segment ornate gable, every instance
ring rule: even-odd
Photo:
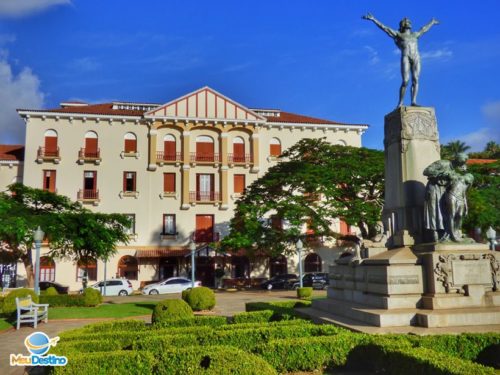
[[[242,105],[230,99],[207,86],[176,99],[145,113],[145,117],[176,118],[205,119],[213,120],[216,119],[234,121],[265,121],[265,118]]]

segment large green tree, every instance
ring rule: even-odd
[[[46,191],[32,188],[19,184],[9,185],[9,193],[0,193],[0,262],[13,262],[22,261],[26,270],[28,286],[34,286],[34,275],[32,251],[34,245],[33,232],[39,225],[45,233],[50,251],[48,255],[55,258],[88,259],[92,257],[98,259],[105,259],[114,254],[118,243],[128,243],[129,239],[125,229],[131,224],[126,216],[118,214],[112,214],[94,213],[82,207],[80,203],[72,202],[69,198]]]
[[[471,158],[482,159],[499,159],[500,157],[500,145],[494,141],[489,141],[485,146],[484,150],[480,152],[469,153],[469,157]]]
[[[341,217],[347,224],[359,227],[365,239],[375,235],[377,224],[380,220],[383,203],[384,177],[384,155],[382,151],[345,146],[331,145],[323,139],[303,139],[282,154],[277,164],[269,169],[266,174],[251,184],[237,202],[234,216],[230,223],[230,234],[223,239],[221,246],[224,251],[237,250],[243,248],[249,253],[256,252],[276,255],[285,252],[302,234],[305,224],[318,236],[330,236],[337,237],[338,233],[331,232],[332,221]],[[285,224],[283,226],[277,225],[273,217]]]
[[[468,204],[468,214],[465,219],[463,228],[470,232],[477,228],[481,228],[484,232],[490,225],[498,231],[500,228],[500,161],[493,163],[472,165],[468,167],[470,173],[474,174],[474,183],[468,190],[467,194]]]

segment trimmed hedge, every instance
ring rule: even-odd
[[[12,313],[16,312],[16,298],[21,298],[26,297],[30,295],[33,302],[38,304],[39,298],[33,290],[25,288],[20,288],[10,291],[5,297],[3,302],[2,309],[3,314],[8,315],[12,314]]]
[[[192,289],[191,289],[186,293],[185,298],[186,302],[190,305],[194,312],[195,311],[212,310],[215,306],[216,302],[215,297],[215,293],[210,289],[206,287],[197,287]]]
[[[207,347],[190,347],[178,349],[172,349],[162,352],[159,357],[156,369],[155,374],[175,374],[182,375],[197,374],[230,375],[234,374],[245,375],[275,375],[276,371],[265,361],[257,356],[232,347],[218,346],[211,346]]]
[[[302,318],[295,312],[294,308],[306,307],[310,307],[312,302],[310,301],[303,300],[299,301],[267,302],[250,302],[245,304],[245,308],[247,312],[256,311],[266,310],[270,310],[274,312],[272,320],[285,320],[289,319]]]
[[[59,294],[56,288],[54,287],[50,287],[45,290],[45,295],[48,296],[54,296],[59,295]]]
[[[178,327],[203,326],[218,327],[227,324],[227,318],[222,316],[194,316],[189,318],[177,319],[167,319],[160,322],[155,323],[155,328]]]
[[[128,319],[129,320],[118,320],[109,322],[105,322],[90,324],[80,328],[68,331],[62,332],[59,336],[62,338],[67,336],[71,336],[77,334],[84,334],[104,332],[115,331],[124,331],[131,330],[129,331],[145,330],[149,328],[144,321]]]
[[[76,295],[63,294],[57,295],[46,295],[40,295],[40,303],[48,304],[52,307],[81,307],[85,306],[85,300],[84,296],[80,294]]]
[[[165,300],[158,303],[154,308],[152,315],[152,323],[155,325],[167,321],[176,320],[188,318],[193,316],[193,312],[191,308],[185,301],[177,299],[172,299],[170,300]]]
[[[82,375],[87,374],[94,374],[119,375],[123,374],[134,375],[152,374],[155,373],[155,368],[156,360],[152,354],[148,352],[128,351],[113,351],[109,352],[92,353],[76,354],[69,355],[67,366],[62,366],[54,367],[49,370],[53,374],[66,374],[71,375],[78,374]]]
[[[260,311],[244,312],[233,315],[233,323],[237,324],[244,323],[250,323],[269,322],[275,313],[271,310],[264,310]]]
[[[84,305],[89,307],[93,307],[98,305],[102,303],[103,298],[101,294],[98,290],[91,288],[85,288],[83,292],[84,301]]]
[[[312,295],[313,289],[312,287],[303,287],[297,289],[297,296],[299,299],[303,299],[307,300],[311,299]]]

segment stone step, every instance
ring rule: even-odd
[[[417,322],[419,326],[428,327],[442,327],[457,326],[480,325],[500,325],[500,307],[481,307],[479,308],[445,309],[435,310],[419,310],[417,314]]]
[[[329,298],[325,300],[319,300],[313,301],[313,308],[319,310],[335,315],[344,317],[367,324],[379,327],[393,327],[417,325],[417,319],[416,315],[418,311],[417,309],[393,309],[389,310],[379,309],[374,309],[364,305]]]

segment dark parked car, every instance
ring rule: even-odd
[[[316,272],[312,273],[306,273],[303,277],[303,286],[306,287],[312,287],[315,289],[326,289],[329,284],[329,277],[327,273],[323,273]],[[293,284],[293,289],[295,289],[299,288],[299,283],[298,281]]]
[[[39,284],[40,290],[43,291],[49,288],[50,287],[54,287],[60,295],[61,294],[68,294],[69,287],[68,286],[64,286],[60,284],[55,282],[45,281],[41,281]]]
[[[266,290],[277,289],[290,289],[293,284],[297,281],[297,275],[295,274],[281,274],[283,275],[279,275],[275,276],[268,280],[260,284],[262,289],[268,289]]]

